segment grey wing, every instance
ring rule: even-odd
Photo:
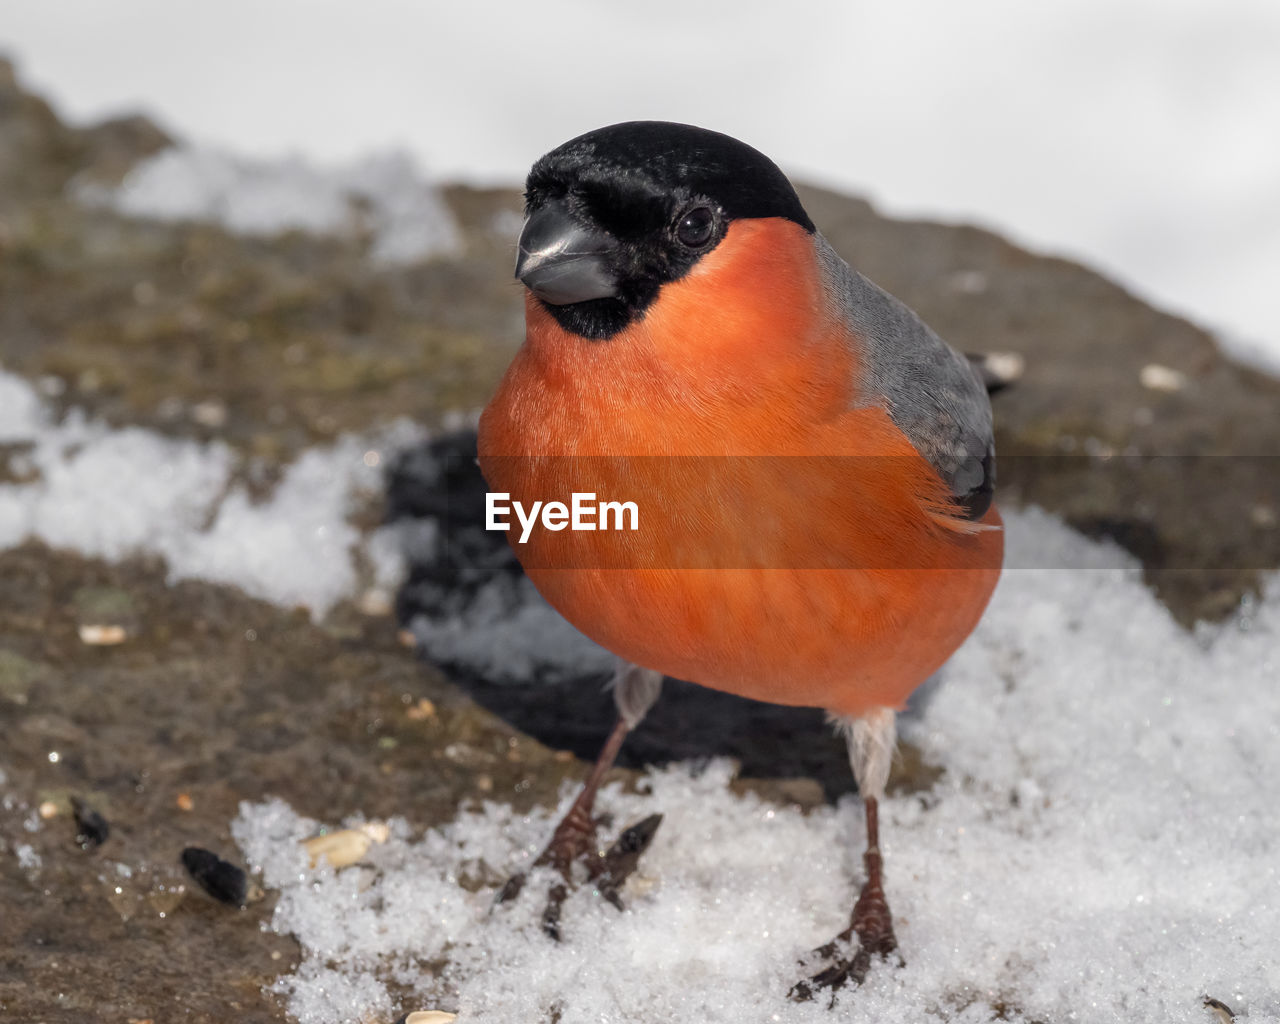
[[[881,404],[917,450],[940,474],[967,519],[980,520],[992,503],[995,479],[995,455],[991,407],[981,375],[966,357],[952,349],[902,303],[850,268],[820,235],[814,235],[834,315],[864,340],[865,348],[860,355],[862,378],[859,383],[862,404]]]

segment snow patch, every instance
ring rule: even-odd
[[[395,449],[421,437],[416,427],[402,422],[375,439],[344,436],[330,446],[307,451],[286,470],[269,498],[256,504],[237,477],[244,460],[224,444],[169,439],[140,428],[111,429],[74,412],[56,425],[29,383],[0,371],[0,399],[5,399],[3,429],[10,442],[31,445],[22,457],[34,474],[31,483],[0,484],[0,550],[31,539],[113,561],[137,554],[157,554],[167,561],[171,579],[198,579],[239,586],[249,594],[284,606],[305,605],[319,618],[359,584],[357,553],[365,539],[348,518],[362,495],[380,492],[382,458],[365,458],[370,449]],[[373,560],[380,578],[393,579],[397,572],[396,554],[382,539]]]
[[[322,234],[373,233],[371,258],[389,264],[407,264],[455,251],[459,239],[457,227],[437,189],[424,180],[413,158],[404,150],[375,155],[324,170],[297,156],[276,160],[248,159],[206,146],[180,146],[164,150],[136,166],[117,189],[83,184],[77,190],[82,201],[107,206],[129,216],[167,220],[215,221],[232,231],[252,235],[272,235],[295,229]]]
[[[1012,563],[1065,566],[1007,571],[982,624],[949,664],[946,681],[905,734],[946,773],[930,793],[888,797],[882,804],[882,846],[905,967],[876,964],[863,988],[842,992],[836,1014],[841,1021],[928,1020],[1158,1020],[1204,1024],[1203,995],[1215,996],[1254,1022],[1280,1022],[1280,872],[1274,803],[1280,772],[1280,578],[1248,614],[1223,627],[1186,633],[1141,583],[1138,564],[1118,550],[1083,539],[1043,512],[1006,513]],[[457,1011],[461,1022],[647,1022],[656,1020],[824,1022],[836,1019],[823,1001],[798,1005],[786,999],[800,957],[844,927],[861,874],[862,815],[856,798],[806,814],[730,792],[730,765],[717,761],[699,775],[682,766],[648,773],[648,793],[602,792],[599,809],[614,815],[615,830],[659,810],[666,820],[626,891],[622,915],[586,888],[572,894],[563,912],[561,944],[543,937],[538,920],[550,876],[535,872],[517,902],[493,907],[494,888],[508,874],[529,867],[574,792],[567,786],[559,810],[519,815],[498,802],[462,810],[453,821],[411,840],[404,827],[363,866],[309,870],[296,842],[317,827],[279,802],[243,806],[232,828],[248,859],[281,894],[271,927],[298,937],[305,958],[277,987],[302,1024],[328,1024],[428,1006]]]

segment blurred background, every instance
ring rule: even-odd
[[[178,137],[258,156],[296,154],[331,162],[390,148],[408,148],[434,180],[514,184],[536,156],[573,135],[619,119],[658,118],[697,123],[736,135],[765,151],[797,178],[866,196],[887,214],[978,223],[1039,251],[1082,259],[1158,305],[1195,320],[1253,359],[1280,367],[1280,129],[1280,6],[1269,0],[1088,0],[1051,6],[992,0],[961,5],[923,0],[889,3],[807,0],[781,5],[753,0],[691,4],[670,0],[607,6],[585,0],[545,0],[537,5],[419,4],[409,0],[238,0],[195,7],[158,0],[70,0],[46,5],[7,0],[0,4],[0,48],[19,60],[25,77],[76,123],[141,109]]]

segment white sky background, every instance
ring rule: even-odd
[[[795,176],[867,195],[889,213],[981,222],[1037,249],[1071,255],[1106,270],[1157,303],[1229,334],[1265,342],[1280,365],[1280,4],[1273,0],[1077,0],[1073,3],[799,0],[788,3],[648,0],[642,5],[559,0],[528,4],[435,3],[412,0],[230,0],[216,5],[176,4],[168,0],[0,0],[0,47],[21,59],[24,74],[77,120],[143,106],[173,131],[257,156],[296,151],[321,159],[350,158],[377,148],[408,146],[435,177],[517,183],[534,157],[577,133],[617,120],[651,117],[695,122],[736,135],[766,151]]]

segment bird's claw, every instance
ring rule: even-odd
[[[637,867],[640,858],[650,845],[662,821],[662,814],[653,814],[625,829],[607,851],[593,864],[588,865],[589,874],[601,896],[621,911],[623,906],[619,891]]]
[[[789,999],[799,1002],[811,1001],[819,990],[830,991],[829,1007],[834,1007],[839,990],[851,981],[856,987],[864,982],[870,970],[873,954],[885,959],[896,949],[896,943],[891,945],[883,941],[870,945],[861,940],[852,945],[849,941],[851,930],[842,934],[835,940],[813,950],[810,956],[801,961],[801,968],[807,971],[820,963],[826,964],[807,978],[796,983],[788,992]],[[898,967],[905,966],[904,961],[898,956]]]
[[[849,981],[861,986],[869,972],[873,955],[885,959],[897,951],[897,942],[892,925],[892,919],[880,882],[879,854],[868,852],[867,859],[875,857],[875,864],[854,908],[851,924],[832,941],[815,949],[801,964],[803,970],[811,970],[816,963],[827,964],[822,969],[794,985],[788,993],[793,1001],[810,1001],[818,989],[830,990],[830,1007],[835,1005],[837,992]],[[905,966],[905,962],[898,956],[898,967]]]
[[[586,864],[591,853],[597,829],[608,824],[610,819],[607,815],[593,819],[576,804],[559,823],[550,841],[533,864],[534,868],[549,865],[553,867],[567,883],[571,880],[572,864],[580,859]],[[507,879],[495,898],[495,904],[504,903],[518,898],[528,878],[528,872],[518,872]]]
[[[560,824],[547,847],[533,866],[553,866],[564,880],[550,887],[542,918],[543,932],[557,941],[561,938],[560,925],[561,910],[573,883],[572,864],[581,862],[588,878],[599,894],[619,910],[624,909],[619,891],[637,867],[640,858],[651,843],[662,820],[662,814],[654,814],[625,829],[606,852],[595,848],[594,838],[599,821],[575,820],[571,814]],[[497,894],[495,903],[502,903],[517,898],[527,879],[527,872],[510,877]]]
[[[818,991],[830,991],[829,1007],[834,1007],[838,991],[851,980],[859,986],[865,979],[870,967],[872,953],[860,944],[852,948],[848,942],[838,939],[814,950],[810,956],[801,961],[802,968],[808,972],[817,963],[826,963],[824,967],[792,986],[788,993],[789,998],[798,1002],[812,1001]]]
[[[527,872],[517,872],[508,878],[499,890],[494,901],[495,905],[513,900],[519,896],[527,879]]]

